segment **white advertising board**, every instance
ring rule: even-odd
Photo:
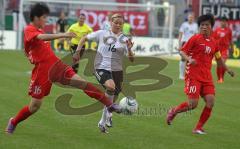
[[[16,37],[17,32],[15,31],[3,31],[5,32],[1,32],[0,35],[1,40],[0,41],[0,49],[15,50],[16,50],[16,43],[17,43],[16,41],[17,37],[16,39],[17,35]]]
[[[133,50],[136,56],[146,56],[163,55],[169,55],[176,54],[177,52],[178,43],[177,39],[173,39],[173,41],[170,41],[170,39],[164,38],[160,38],[142,37],[133,37],[133,39],[132,39],[134,43]],[[172,47],[171,45],[172,43]]]

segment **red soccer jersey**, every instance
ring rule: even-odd
[[[58,60],[51,48],[49,41],[46,41],[40,40],[36,38],[35,37],[40,34],[44,34],[44,31],[40,29],[39,29],[34,26],[30,24],[31,25],[26,26],[24,30],[24,46],[26,55],[31,63],[34,64],[36,64],[40,62],[51,60]]]
[[[189,57],[196,60],[196,65],[191,65],[188,63],[187,62],[186,71],[186,78],[195,79],[199,81],[206,82],[212,82],[211,68],[212,64],[212,60],[216,52],[218,52],[218,47],[216,43],[216,40],[212,37],[211,36],[207,38],[205,37],[201,34],[197,34],[193,36],[188,40],[188,41],[182,48],[181,50],[185,52]]]
[[[226,28],[222,28],[220,27],[218,28],[214,31],[212,35],[217,41],[221,49],[221,47],[224,49],[228,49],[232,41],[232,33],[231,29],[227,27]]]

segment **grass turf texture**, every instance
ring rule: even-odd
[[[0,91],[1,98],[0,111],[0,149],[19,149],[23,148],[28,149],[42,149],[55,148],[60,149],[65,148],[70,149],[85,148],[83,149],[119,148],[140,149],[153,148],[176,149],[174,148],[195,149],[216,149],[214,148],[223,149],[235,149],[240,148],[239,140],[240,136],[240,125],[239,109],[240,105],[239,94],[240,88],[239,67],[231,68],[238,74],[234,79],[227,76],[224,84],[216,84],[216,103],[211,117],[205,127],[208,134],[203,136],[195,135],[191,133],[192,129],[198,120],[204,103],[201,98],[198,108],[194,111],[179,115],[174,121],[172,126],[167,126],[165,122],[166,110],[171,106],[178,104],[186,99],[183,89],[184,83],[178,79],[178,61],[172,60],[168,60],[168,65],[161,73],[171,77],[175,83],[168,88],[156,91],[137,93],[137,99],[140,105],[141,112],[132,116],[114,115],[114,127],[110,129],[110,134],[101,134],[96,126],[101,114],[101,111],[85,116],[68,116],[58,113],[55,108],[54,103],[58,95],[66,92],[75,95],[71,103],[73,107],[78,107],[95,101],[90,99],[80,91],[68,89],[64,89],[53,85],[51,94],[44,99],[44,103],[39,111],[28,119],[19,125],[14,134],[10,136],[5,134],[4,130],[9,117],[13,116],[25,105],[29,103],[30,99],[27,94],[30,74],[28,72],[32,67],[27,60],[23,53],[19,51],[0,51],[0,80],[1,84]],[[152,114],[146,111],[152,108],[157,110],[159,114]],[[96,82],[94,77],[86,79]],[[81,66],[85,63],[81,61]]]

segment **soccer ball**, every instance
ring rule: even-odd
[[[136,99],[132,98],[134,97],[126,96],[128,97],[125,97],[120,100],[119,104],[122,109],[122,113],[128,115],[130,115],[137,111],[138,107],[138,103],[137,103]]]

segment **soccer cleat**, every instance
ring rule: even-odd
[[[173,108],[169,109],[169,110],[167,114],[167,120],[166,120],[168,125],[171,125],[173,120],[176,115],[175,110],[174,112],[174,108]]]
[[[6,133],[9,134],[13,134],[16,127],[16,125],[15,127],[12,123],[13,118],[10,118],[8,122],[8,124],[5,130]]]
[[[118,104],[114,103],[108,107],[107,108],[108,112],[113,113],[111,112],[122,113],[122,109]]]
[[[110,128],[111,126],[112,128],[112,114],[111,112],[109,117],[108,115],[106,122],[106,126]]]
[[[99,122],[98,124],[98,127],[101,132],[104,133],[110,133],[106,130],[108,129],[103,125],[102,126]]]
[[[193,130],[192,133],[194,134],[198,134],[202,135],[207,134],[202,128],[197,129],[197,128]]]

